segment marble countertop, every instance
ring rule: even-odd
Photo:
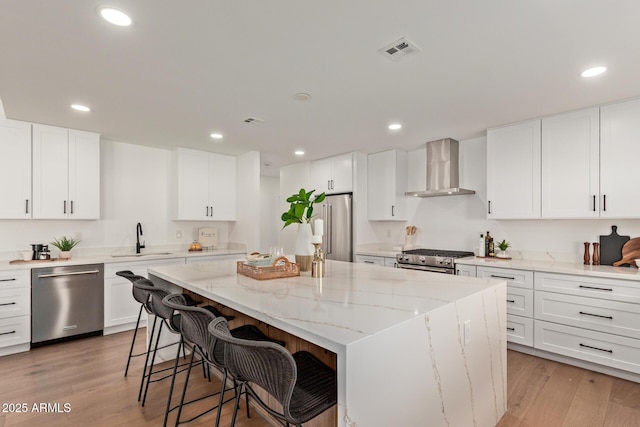
[[[480,279],[335,261],[326,261],[326,277],[313,279],[307,271],[296,277],[260,281],[236,274],[236,261],[221,262],[151,267],[148,272],[155,276],[248,315],[332,351],[338,351],[348,345],[367,338],[396,325],[492,287],[497,284],[486,279]]]
[[[20,269],[25,269],[40,268],[56,266],[81,265],[101,263],[107,264],[112,263],[158,260],[162,259],[183,258],[243,254],[247,253],[241,249],[216,249],[199,252],[191,252],[183,250],[175,251],[153,251],[143,252],[142,256],[126,251],[116,251],[111,253],[88,256],[75,256],[69,260],[59,260],[43,262],[28,262],[11,264],[10,261],[0,261],[0,271]]]
[[[471,265],[487,267],[517,269],[538,272],[543,272],[567,274],[628,280],[640,281],[640,271],[638,268],[625,266],[618,267],[602,265],[584,265],[580,263],[560,262],[544,260],[508,259],[468,257],[455,260],[457,264]]]

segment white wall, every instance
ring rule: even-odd
[[[0,220],[0,259],[15,259],[14,251],[29,249],[31,243],[48,243],[55,237],[59,237],[63,235],[80,236],[82,242],[74,251],[78,256],[98,248],[111,248],[122,247],[134,249],[135,243],[135,224],[141,221],[147,246],[162,245],[182,245],[186,248],[190,242],[197,238],[198,227],[211,226],[218,228],[219,242],[223,245],[229,241],[229,228],[227,222],[213,222],[172,221],[170,207],[171,151],[115,142],[101,141],[101,219],[93,221],[59,220]],[[176,238],[176,230],[182,231],[182,238]]]
[[[280,182],[279,177],[261,176],[260,179],[260,246],[259,251],[262,253],[268,253],[271,246],[275,246],[279,244],[279,232],[282,227],[282,223],[280,219],[281,214],[280,197]]]
[[[309,188],[310,180],[310,162],[303,162],[296,164],[281,168],[280,173],[280,201],[279,205],[280,213],[287,211],[290,205],[285,201],[289,196],[299,192],[300,188]],[[278,232],[279,246],[284,248],[285,254],[295,254],[295,242],[297,226],[293,224]],[[280,223],[279,229],[281,229],[283,223]]]
[[[513,251],[534,252],[550,252],[555,256],[574,259],[576,262],[582,259],[584,248],[583,242],[599,242],[599,235],[608,235],[611,231],[611,225],[617,225],[619,234],[634,237],[640,236],[640,220],[615,220],[609,219],[569,220],[486,220],[487,197],[486,180],[486,137],[460,141],[460,185],[464,188],[475,190],[477,194],[471,195],[417,199],[411,198],[409,204],[410,220],[406,222],[370,222],[371,232],[365,237],[361,236],[360,243],[374,243],[379,242],[397,245],[404,243],[404,228],[408,225],[415,225],[418,229],[415,242],[429,248],[477,251],[477,244],[480,234],[489,230],[496,241],[505,239],[511,243]],[[635,197],[631,190],[628,196]],[[410,151],[410,157],[417,154]]]
[[[229,240],[235,242],[245,244],[249,253],[260,250],[260,227],[261,223],[260,219],[260,152],[253,151],[242,155],[237,158],[237,221],[231,223],[229,235]]]

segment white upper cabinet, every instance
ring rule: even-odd
[[[319,160],[312,163],[311,174],[311,188],[316,190],[315,194],[319,194],[323,192],[327,194],[348,193],[353,191],[353,157],[351,153],[336,156]]]
[[[392,220],[403,221],[407,220],[406,198],[404,194],[407,190],[407,152],[398,149],[368,155],[368,220]]]
[[[587,218],[600,216],[599,167],[599,108],[596,107],[549,117],[542,119],[542,218]]]
[[[541,217],[540,200],[541,185],[540,180],[541,156],[541,120],[538,119],[487,130],[487,179],[488,219],[534,219]]]
[[[98,219],[100,214],[100,142],[98,134],[44,125],[33,124],[33,218],[40,219]]]
[[[0,167],[0,219],[26,219],[31,218],[32,212],[31,185],[31,124],[12,120],[0,120]]]
[[[174,213],[174,220],[236,221],[236,157],[181,148],[176,150],[177,177]]]
[[[601,107],[600,140],[600,186],[601,198],[600,213],[601,217],[622,218],[640,218],[640,198],[636,194],[636,189],[638,162],[640,155],[640,99],[633,100]]]

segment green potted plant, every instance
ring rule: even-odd
[[[320,203],[325,200],[325,194],[324,192],[312,199],[311,197],[315,190],[307,191],[302,187],[299,192],[287,198],[286,201],[291,204],[289,210],[285,212],[281,215],[281,218],[284,223],[283,228],[294,223],[309,223],[313,215],[313,203]]]
[[[71,259],[71,255],[70,251],[81,241],[70,237],[63,236],[59,239],[54,238],[54,239],[50,244],[59,249],[60,253],[59,257],[62,259]]]
[[[313,253],[313,247],[311,243],[311,236],[313,235],[310,222],[313,216],[314,204],[323,202],[325,199],[325,192],[313,197],[315,190],[307,191],[302,187],[298,193],[292,195],[285,200],[290,204],[289,211],[283,212],[280,219],[284,222],[283,229],[292,224],[298,224],[298,228],[296,238],[296,247],[295,251],[296,261],[299,265],[301,271],[305,271],[310,270]]]
[[[496,257],[507,258],[506,250],[510,247],[510,243],[503,239],[504,240],[498,243],[498,247],[500,250]]]

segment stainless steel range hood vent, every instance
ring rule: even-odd
[[[459,167],[458,160],[459,152],[459,141],[449,138],[439,140],[426,143],[426,191],[406,192],[404,195],[418,197],[433,197],[474,194],[476,191],[459,188]]]

